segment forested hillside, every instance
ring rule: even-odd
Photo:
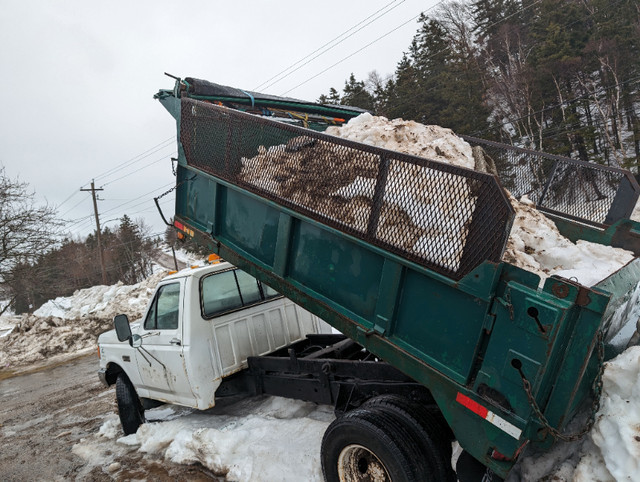
[[[360,106],[390,118],[398,117],[449,127],[458,133],[491,139],[548,152],[630,169],[638,175],[640,164],[640,2],[632,0],[477,0],[446,2],[419,20],[419,28],[407,50],[399,60],[395,73],[386,80],[374,71],[365,80],[358,80],[352,75],[345,83],[342,96],[333,88],[319,101]]]

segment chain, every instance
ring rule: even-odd
[[[159,200],[160,199],[167,195],[176,189],[181,183],[180,184],[176,184],[176,185],[172,187],[168,190],[160,195],[154,198],[155,200]]]
[[[540,409],[532,393],[532,386],[521,371],[520,374],[523,382],[523,386],[530,404],[533,410],[545,429],[555,438],[566,442],[579,440],[590,431],[594,424],[596,415],[600,408],[600,399],[603,384],[602,377],[604,370],[604,345],[602,332],[598,330],[597,337],[598,372],[592,386],[594,399],[592,405],[589,421],[583,430],[574,434],[563,434],[553,427],[550,424]]]
[[[195,178],[195,174],[192,178],[185,179],[169,189],[165,192],[158,196],[154,198],[156,201],[162,198],[178,188],[180,186],[183,184],[192,180]]]

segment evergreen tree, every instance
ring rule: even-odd
[[[351,73],[349,80],[345,82],[341,104],[350,106],[359,107],[370,111],[374,109],[374,98],[367,90],[363,81],[357,81],[353,73]]]

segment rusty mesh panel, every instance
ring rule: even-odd
[[[513,211],[495,177],[473,171],[373,147],[187,98],[182,98],[180,138],[189,165],[232,183],[334,228],[414,261],[457,280],[486,260],[500,261],[512,221]]]
[[[629,215],[638,197],[637,186],[630,184],[628,173],[623,170],[506,145],[471,137],[462,137],[473,146],[481,146],[495,164],[502,184],[517,198],[526,195],[540,208],[593,225],[604,225]],[[618,212],[611,212],[616,196],[624,196],[624,206],[616,205]]]

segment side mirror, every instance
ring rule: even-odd
[[[123,342],[131,339],[132,335],[130,326],[128,316],[124,314],[119,314],[114,317],[114,325],[118,340],[121,342]]]

